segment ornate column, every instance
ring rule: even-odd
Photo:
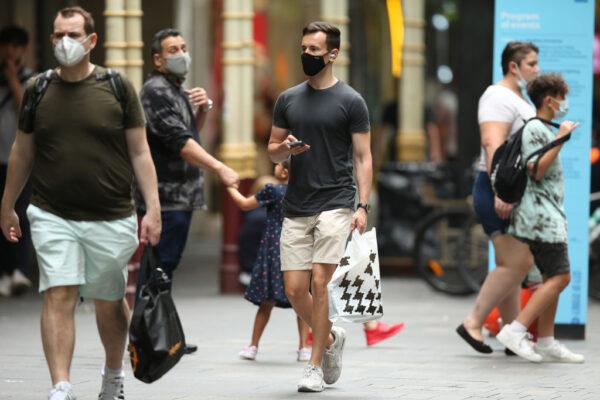
[[[211,16],[212,8],[215,7],[212,0],[176,0],[174,4],[175,10],[175,22],[174,27],[179,30],[186,41],[188,49],[192,58],[192,68],[188,74],[184,85],[189,87],[198,86],[202,87],[206,89],[211,99],[216,100],[216,94],[211,85],[213,77],[211,70],[211,51],[213,46],[212,23]],[[207,125],[205,122],[204,133],[207,129]]]
[[[335,60],[334,67],[334,74],[341,80],[348,82],[350,78],[349,74],[350,56],[350,47],[348,31],[348,27],[350,20],[348,14],[348,0],[321,0],[321,20],[333,24],[339,28],[341,33],[341,45],[339,57]]]
[[[253,0],[225,0],[223,14],[224,40],[222,45],[223,51],[224,85],[223,124],[223,139],[220,151],[221,159],[228,165],[237,171],[242,179],[241,192],[246,192],[255,173],[255,159],[256,151],[253,136],[254,69],[253,40]],[[223,256],[221,270],[221,292],[237,292],[241,290],[238,280],[239,269],[238,246],[238,234],[241,223],[240,212],[229,196],[225,194],[223,206],[224,221],[223,226]]]
[[[402,73],[398,95],[398,102],[399,130],[396,137],[398,153],[397,160],[406,162],[415,161],[423,161],[425,157],[425,151],[426,141],[424,127],[424,77],[425,55],[424,29],[426,25],[424,17],[425,13],[425,0],[404,0],[403,6],[405,29],[405,36],[402,63],[403,61]]]
[[[127,47],[125,25],[125,17],[126,13],[124,8],[125,4],[125,0],[105,0],[105,9],[104,13],[106,26],[106,40],[104,46],[106,49],[106,57],[105,66],[112,68],[126,74],[127,61],[126,52]]]
[[[125,38],[127,43],[126,54],[126,75],[130,79],[138,93],[143,83],[143,68],[144,60],[142,52],[144,45],[142,38],[142,19],[143,13],[141,0],[125,0]]]

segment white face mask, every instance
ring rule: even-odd
[[[184,52],[178,54],[169,56],[165,58],[166,63],[165,66],[166,70],[171,73],[180,77],[184,77],[189,72],[191,65],[191,58],[188,52]]]
[[[62,66],[69,67],[78,64],[91,49],[91,48],[86,51],[83,44],[91,36],[88,36],[81,42],[65,35],[64,37],[57,41],[54,47],[54,54],[56,59]]]
[[[559,107],[559,109],[555,111],[554,119],[562,119],[568,114],[569,110],[569,104],[567,99],[562,100],[558,100],[554,98],[551,99],[557,103],[558,103]]]

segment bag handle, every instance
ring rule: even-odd
[[[161,262],[156,247],[149,244],[148,244],[144,246],[144,252],[149,261],[150,269],[148,272],[152,272],[158,268]]]
[[[144,291],[152,292],[154,288],[161,290],[165,288],[164,283],[169,281],[168,277],[162,269],[159,255],[156,247],[149,245],[144,246],[141,263],[136,290],[136,300],[141,297]]]

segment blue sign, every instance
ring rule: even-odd
[[[568,325],[585,325],[587,320],[588,272],[588,232],[590,181],[590,157],[592,118],[592,95],[593,85],[592,56],[594,29],[594,0],[496,0],[495,6],[494,41],[494,82],[502,80],[501,53],[507,42],[514,40],[531,41],[539,47],[539,64],[542,72],[557,72],[562,74],[570,88],[568,95],[570,110],[566,118],[581,123],[560,153],[565,179],[565,210],[568,222],[569,252],[572,278],[570,284],[560,297],[556,323]]]

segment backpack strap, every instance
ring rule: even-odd
[[[122,78],[119,72],[110,68],[106,70],[106,73],[100,73],[96,74],[96,79],[99,81],[108,80],[110,84],[112,90],[115,97],[120,104],[123,112],[123,119],[124,121],[127,113],[127,103],[125,86]]]
[[[533,152],[526,157],[525,162],[526,167],[530,159],[536,156],[540,156],[544,154],[548,151],[557,146],[561,145],[566,142],[571,138],[571,133],[566,135],[552,141],[541,148]],[[555,128],[560,128],[559,124],[552,121],[546,120],[538,117],[534,117],[527,122],[536,119],[550,125]],[[534,175],[537,174],[538,164],[541,157],[538,157],[534,163],[533,172]]]
[[[24,105],[24,111],[26,120],[26,124],[32,129],[34,123],[36,110],[44,95],[48,87],[49,83],[55,75],[55,71],[52,69],[48,69],[43,73],[38,75],[35,79],[33,86],[31,95],[29,95],[27,101]]]

